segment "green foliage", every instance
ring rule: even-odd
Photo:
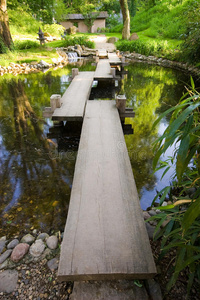
[[[119,40],[116,44],[117,49],[121,51],[125,51],[136,52],[147,56],[150,55],[162,56],[166,55],[167,51],[170,51],[170,48],[167,42],[168,41],[152,41],[146,42],[139,39],[140,40],[131,41],[123,40]]]
[[[188,278],[188,294],[191,288],[195,276],[200,280],[200,275],[199,271],[200,265],[200,234],[200,191],[199,187],[200,181],[200,161],[199,157],[200,151],[200,146],[199,142],[200,136],[200,121],[199,117],[200,101],[200,95],[195,89],[193,79],[191,79],[191,90],[187,89],[187,93],[182,98],[179,104],[169,109],[160,116],[154,124],[154,128],[158,122],[168,114],[172,113],[169,125],[162,136],[158,138],[155,144],[156,153],[153,164],[155,168],[160,157],[174,142],[176,146],[174,153],[174,157],[171,159],[171,163],[176,165],[176,173],[177,181],[173,181],[172,187],[165,187],[160,193],[160,204],[164,201],[168,192],[174,189],[178,191],[178,197],[169,205],[165,207],[160,207],[164,212],[152,218],[159,221],[156,229],[157,233],[164,221],[168,220],[167,225],[157,234],[156,238],[162,237],[162,250],[164,254],[172,248],[176,248],[176,263],[173,269],[173,273],[167,287],[170,290],[178,278],[179,273],[187,267],[189,269]],[[160,168],[165,167],[164,174],[169,170],[170,166],[168,162],[162,162]],[[193,193],[189,193],[192,187]],[[157,199],[155,198],[153,202]]]
[[[53,23],[55,24],[44,24],[42,27],[42,29],[44,33],[48,33],[54,36],[61,36],[61,33],[62,35],[65,29],[66,28],[61,25],[57,24]]]
[[[0,37],[0,54],[6,53],[7,52],[7,48],[4,43],[2,39]]]
[[[72,46],[74,46],[78,44],[82,46],[83,44],[86,47],[93,49],[95,48],[95,46],[94,42],[89,40],[88,37],[83,36],[69,37],[66,36],[62,42],[63,42],[63,47]]]
[[[35,49],[39,47],[40,46],[38,42],[30,40],[19,40],[15,42],[15,49],[18,50],[31,49]]]

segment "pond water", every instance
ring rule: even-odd
[[[0,179],[1,186],[0,191],[0,235],[16,235],[34,228],[43,231],[50,232],[64,229],[69,202],[77,148],[72,146],[71,150],[58,152],[58,140],[46,135],[53,124],[51,120],[42,118],[42,112],[45,106],[49,106],[51,94],[63,94],[69,84],[69,77],[73,64],[64,68],[37,74],[21,75],[14,77],[10,75],[0,78]],[[152,175],[152,165],[153,155],[152,143],[163,131],[169,122],[166,118],[153,132],[152,125],[158,115],[169,107],[176,104],[184,92],[184,85],[189,82],[189,77],[181,72],[163,68],[158,66],[139,63],[134,63],[127,67],[128,73],[122,82],[121,91],[126,94],[129,107],[133,107],[136,114],[135,119],[129,119],[125,122],[132,124],[135,133],[125,137],[136,182],[143,210],[150,205],[156,193],[156,189],[159,190],[169,183],[170,178],[167,174],[161,182],[159,172]],[[90,70],[94,68],[91,63],[87,64],[80,61],[78,66],[80,70]]]

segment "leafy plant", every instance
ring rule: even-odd
[[[183,269],[188,268],[188,294],[196,277],[200,280],[200,224],[200,191],[199,187],[200,179],[200,120],[199,116],[200,102],[200,94],[195,89],[194,82],[191,77],[191,87],[176,106],[171,108],[165,112],[158,118],[154,124],[154,128],[158,122],[168,114],[172,113],[169,125],[162,136],[157,139],[155,146],[156,152],[153,164],[155,168],[161,155],[174,143],[176,146],[173,159],[171,158],[171,165],[175,164],[176,168],[176,178],[171,187],[165,187],[157,197],[160,196],[160,206],[168,194],[173,188],[178,190],[178,195],[171,197],[169,205],[157,207],[163,211],[163,212],[150,219],[158,219],[155,235],[155,239],[162,238],[161,248],[164,255],[172,248],[176,248],[176,263],[170,280],[167,286],[168,291],[172,288],[178,278],[179,274]],[[168,162],[161,162],[160,168],[165,168],[164,174],[169,170],[170,166]],[[163,229],[160,227],[166,222]]]
[[[88,37],[83,36],[71,37],[66,36],[63,42],[63,47],[72,46],[74,46],[78,44],[81,45],[83,45],[89,48],[94,49],[95,47],[95,46],[94,42],[89,40]]]
[[[18,50],[31,49],[38,48],[40,46],[38,42],[30,40],[25,40],[19,41],[19,40],[15,42],[15,49]]]

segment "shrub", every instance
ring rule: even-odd
[[[89,48],[93,49],[95,48],[95,44],[94,42],[89,40],[87,37],[83,36],[69,37],[67,35],[63,41],[63,47],[74,46],[78,44],[81,45],[83,45]]]
[[[42,26],[42,29],[43,31],[48,33],[52,35],[59,36],[62,34],[63,34],[63,33],[65,29],[66,28],[61,25],[57,24],[53,23],[55,24],[44,24],[46,25]]]
[[[15,49],[18,50],[33,49],[38,48],[40,46],[38,42],[30,40],[25,40],[19,41],[20,40],[16,41],[14,45],[15,45]]]

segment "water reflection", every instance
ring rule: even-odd
[[[44,74],[40,73],[20,76],[16,78],[9,75],[0,79],[0,180],[1,184],[0,195],[0,236],[5,234],[9,235],[35,228],[49,232],[51,229],[62,230],[65,224],[76,157],[76,146],[69,151],[58,152],[58,141],[60,150],[64,149],[66,131],[62,130],[64,134],[55,140],[56,129],[48,130],[52,124],[51,119],[43,120],[42,115],[43,108],[48,105],[51,94],[63,94],[69,84],[69,75],[73,66],[48,72]],[[152,125],[158,114],[170,106],[176,104],[184,90],[184,82],[190,80],[184,74],[156,66],[136,63],[127,67],[129,73],[122,82],[121,90],[126,94],[129,106],[134,108],[136,115],[134,119],[128,119],[127,123],[133,124],[134,134],[125,137],[142,206],[144,208],[150,204],[156,192],[156,188],[159,190],[170,181],[166,175],[161,183],[159,173],[152,174],[152,163],[153,157],[152,142],[161,134],[168,123],[167,118],[152,132]],[[91,65],[81,66],[82,70],[94,70]],[[109,98],[113,95],[109,89]]]
[[[161,113],[170,107],[175,105],[179,100],[185,91],[184,88],[184,84],[189,81],[189,76],[174,70],[163,68],[159,66],[140,63],[135,63],[135,64],[128,66],[128,74],[122,85],[122,93],[125,93],[128,100],[128,105],[134,109],[136,118],[127,120],[127,123],[132,123],[134,130],[134,134],[125,137],[129,153],[135,179],[141,202],[142,209],[148,208],[156,194],[156,190],[160,191],[164,186],[169,185],[170,179],[170,173],[164,176],[163,180],[161,182],[162,171],[153,174],[152,163],[154,155],[153,148],[153,143],[157,137],[163,133],[167,125],[169,120],[165,119],[160,123],[158,127],[152,130],[152,125],[159,115]],[[165,155],[165,157],[172,155],[173,148],[171,148]]]

